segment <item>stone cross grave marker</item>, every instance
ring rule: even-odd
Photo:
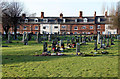
[[[25,34],[24,45],[28,45],[28,33],[26,32]]]
[[[76,43],[76,53],[80,52],[80,44],[78,43]]]
[[[97,44],[100,44],[100,32],[98,32],[97,37]]]
[[[41,37],[40,32],[37,32],[37,42],[40,43],[41,43]]]
[[[43,45],[43,52],[47,52],[47,42],[44,42]]]
[[[115,45],[113,42],[113,37],[114,36],[110,35],[111,41],[111,45]]]
[[[109,36],[107,36],[107,46],[105,47],[110,47],[109,42]]]

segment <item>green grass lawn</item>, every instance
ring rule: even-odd
[[[78,76],[87,77],[117,77],[118,75],[118,42],[120,42],[120,41],[115,40],[115,45],[114,45],[109,48],[104,50],[109,52],[107,55],[97,54],[97,56],[91,56],[84,57],[80,56],[76,56],[76,50],[75,48],[67,49],[63,53],[68,55],[66,56],[34,56],[36,51],[39,55],[40,54],[42,53],[43,45],[41,44],[37,44],[37,42],[33,41],[29,41],[28,44],[30,45],[23,45],[23,43],[19,41],[18,42],[20,43],[17,43],[17,41],[12,41],[14,42],[10,44],[6,44],[4,40],[2,44],[3,45],[7,45],[10,47],[2,47],[2,73],[3,77],[80,77]],[[81,45],[80,48],[81,52],[89,53],[93,51],[94,52],[95,52],[94,47],[94,42],[89,42],[88,45]],[[97,51],[99,52],[103,51],[103,49],[99,50]],[[47,49],[50,50],[50,49],[51,48]]]

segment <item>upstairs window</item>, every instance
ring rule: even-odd
[[[20,27],[21,26],[17,26],[18,30]]]
[[[98,18],[98,22],[102,21],[100,20],[102,19]]]
[[[54,26],[55,29],[59,28],[57,27],[59,26]]]
[[[28,21],[27,17],[25,20],[25,23],[29,22]]]
[[[35,30],[38,30],[38,26],[35,26]]]
[[[85,18],[83,20],[84,22],[88,22],[86,21],[89,19]]]
[[[34,18],[34,22],[38,22],[38,21],[37,17],[35,20]]]
[[[79,34],[76,32],[74,32],[74,34]]]
[[[44,29],[46,29],[45,25],[43,28]]]
[[[63,23],[67,22],[66,21],[66,19],[63,19]]]
[[[77,22],[77,19],[75,19],[75,22]]]
[[[66,26],[62,26],[62,28],[66,28]]]
[[[24,26],[23,30],[26,30],[27,28],[27,26]]]
[[[82,29],[86,29],[86,26],[83,26]]]
[[[75,25],[74,30],[78,30],[78,27],[76,26]]]
[[[97,29],[100,29],[100,25],[99,26],[98,24]]]
[[[93,29],[93,26],[90,26],[90,29]]]

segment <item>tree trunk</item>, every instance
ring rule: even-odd
[[[14,40],[18,39],[17,38],[17,29],[18,28],[14,27]]]

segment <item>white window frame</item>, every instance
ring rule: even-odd
[[[85,29],[83,27],[84,27],[85,27],[86,30],[86,27],[87,26],[83,26],[82,26],[82,29]]]
[[[58,28],[59,27],[57,26],[55,26],[54,27],[54,29],[57,29],[58,29]],[[55,27],[56,27],[57,28],[56,28]]]
[[[98,22],[102,21],[101,20],[101,18],[98,18]]]
[[[90,26],[90,30],[91,29],[93,29],[93,26]],[[92,27],[92,28],[91,28],[91,27]]]
[[[77,22],[77,19],[75,19],[75,22]]]
[[[63,19],[63,23],[67,22],[66,21],[66,19]]]
[[[74,30],[77,30],[78,30],[78,26],[77,26],[76,26],[74,27]],[[77,27],[77,29],[75,29],[76,28],[75,27]]]
[[[38,29],[38,27],[39,26],[35,26],[35,30],[39,30]],[[37,29],[36,28],[37,27]]]
[[[88,20],[89,19],[85,18],[84,17],[83,22],[87,23],[85,22],[88,22]]]
[[[102,27],[99,25],[97,25],[97,29],[99,29]],[[99,27],[100,28],[98,28],[98,27]]]
[[[66,28],[66,26],[62,26],[62,28]]]
[[[33,22],[36,22],[37,24],[38,20],[37,18],[33,20],[35,21]]]
[[[29,22],[28,21],[27,17],[25,20],[25,23]]]
[[[78,32],[74,32],[74,34],[78,34]]]

